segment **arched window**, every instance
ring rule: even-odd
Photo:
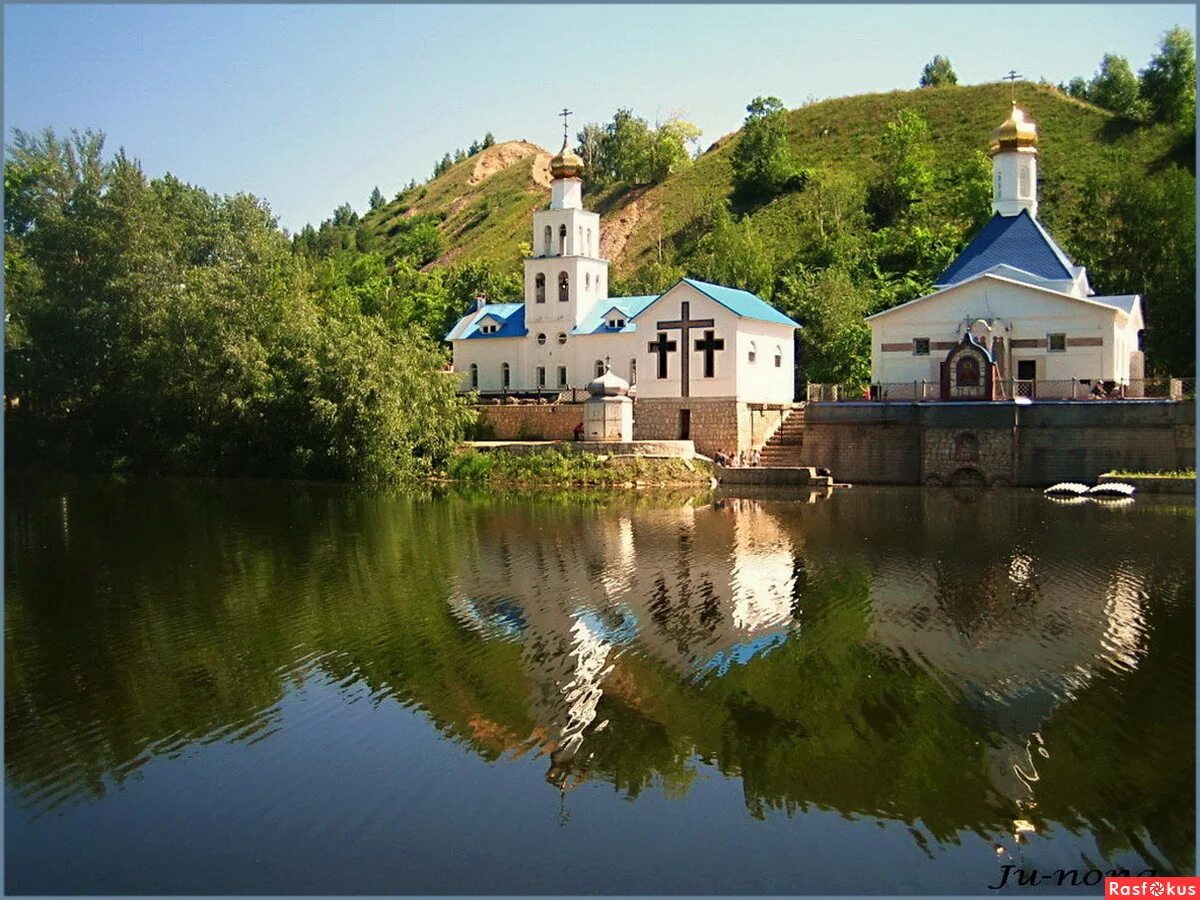
[[[577,234],[576,255],[580,255],[582,251],[583,239],[583,228],[581,224],[577,229]]]
[[[603,360],[595,360],[595,376],[598,378],[605,374],[605,366]]]
[[[958,360],[956,367],[956,377],[957,385],[961,387],[978,387],[980,383],[980,368],[978,360],[974,356],[966,355]]]
[[[585,273],[585,292],[590,291],[591,283],[590,273]]]
[[[564,224],[559,227],[559,248],[558,255],[565,255],[565,243],[567,232],[567,226]]]
[[[470,382],[471,389],[477,389],[479,385],[478,365],[472,363],[469,368]]]
[[[566,387],[568,383],[567,370],[567,366],[558,366],[558,387]]]
[[[559,273],[558,286],[558,298],[560,302],[565,302],[569,300],[569,275],[564,271]]]
[[[753,365],[756,361],[756,344],[752,340],[749,344],[748,353],[748,362]]]
[[[552,229],[550,225],[546,225],[544,229],[544,256],[550,256],[552,253]]]
[[[542,388],[546,387],[546,369],[542,366],[536,367],[536,379],[537,387]]]
[[[547,342],[547,337],[545,333],[539,333],[536,338],[538,345],[543,345]]]
[[[782,349],[779,345],[775,349],[774,360],[774,364],[776,368],[780,368],[782,365]]]
[[[503,388],[506,389],[510,386],[510,365],[506,362],[501,364],[501,383]]]
[[[629,362],[629,383],[632,385],[636,383],[637,377],[636,359],[631,359]]]
[[[546,279],[544,274],[538,273],[535,278],[535,302],[540,303],[544,303],[546,298],[545,295],[545,283]]]
[[[1000,199],[1002,191],[1002,176],[1000,172],[996,172],[995,179],[995,199]]]
[[[586,251],[589,256],[595,256],[592,246],[592,230],[588,227],[587,232],[587,236]]]

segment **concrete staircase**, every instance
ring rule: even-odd
[[[797,467],[805,465],[802,459],[805,412],[803,407],[796,407],[788,414],[780,426],[768,439],[766,443],[761,449],[761,467]]]

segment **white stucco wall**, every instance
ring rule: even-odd
[[[914,338],[929,338],[932,343],[957,341],[970,323],[978,319],[1007,322],[1011,330],[998,332],[1011,347],[1013,377],[1021,360],[1035,360],[1038,381],[1102,378],[1106,380],[1128,381],[1130,353],[1137,349],[1137,331],[1141,326],[1140,315],[1128,316],[1118,310],[1000,278],[987,276],[934,294],[869,320],[872,333],[872,381],[883,383],[939,380],[939,364],[948,351],[932,347],[929,356],[916,356],[910,351],[883,351],[883,344],[911,344]],[[1048,351],[1047,334],[1060,333],[1067,335],[1068,347],[1065,351]],[[1101,346],[1070,346],[1072,339],[1101,339]],[[1037,341],[1037,347],[1012,346],[1013,341]]]

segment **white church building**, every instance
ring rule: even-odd
[[[549,208],[533,213],[532,255],[524,260],[524,303],[490,304],[481,299],[447,333],[462,390],[477,390],[482,396],[552,393],[583,387],[609,368],[631,384],[635,397],[634,438],[694,439],[700,451],[745,449],[752,445],[751,406],[790,404],[794,397],[793,335],[798,324],[749,292],[684,278],[659,296],[609,297],[607,260],[600,257],[600,215],[582,208],[582,159],[568,148],[565,140],[561,152],[551,160],[551,198]]]
[[[1038,220],[1037,171],[1038,129],[1014,103],[1010,116],[993,134],[989,150],[993,165],[993,217],[937,280],[932,293],[868,317],[872,338],[872,380],[875,394],[893,399],[1004,399],[1015,397],[1086,398],[1099,381],[1106,395],[1116,391],[1136,396],[1144,374],[1139,332],[1145,327],[1139,295],[1097,296],[1089,285],[1085,268],[1072,262]]]

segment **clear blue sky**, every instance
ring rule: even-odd
[[[411,178],[424,180],[442,154],[492,131],[498,140],[527,139],[556,150],[562,136],[556,112],[566,104],[577,113],[571,125],[607,120],[620,105],[652,119],[679,110],[704,131],[704,146],[740,126],[746,102],[757,94],[775,94],[792,108],[807,99],[913,87],[925,62],[936,53],[948,55],[962,83],[994,81],[1012,67],[1032,80],[1091,76],[1105,51],[1125,55],[1136,70],[1145,65],[1166,28],[1178,24],[1194,31],[1194,5],[1059,6],[559,6],[6,5],[4,9],[5,129],[104,129],[110,151],[122,145],[154,176],[167,172],[217,192],[247,191],[265,198],[290,230],[327,217],[343,201],[362,211],[373,185],[390,198]]]

